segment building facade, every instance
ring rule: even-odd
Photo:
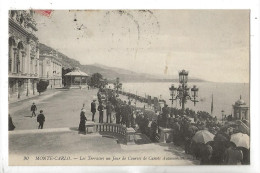
[[[39,72],[39,76],[40,80],[47,80],[49,81],[49,85],[48,88],[58,88],[62,87],[62,65],[61,60],[58,56],[57,53],[52,52],[46,53],[41,53],[40,51],[40,55]]]
[[[30,96],[31,95],[35,95],[37,91],[36,89],[36,85],[39,78],[39,58],[38,39],[35,34],[37,32],[36,23],[33,17],[34,12],[30,10],[9,10],[9,52],[8,59],[9,57],[8,63],[9,91],[8,96],[9,94],[9,99],[18,99]]]

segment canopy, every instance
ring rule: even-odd
[[[64,75],[67,76],[90,76],[84,72],[80,71],[79,69],[75,69],[75,70]]]

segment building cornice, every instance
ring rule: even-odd
[[[38,41],[38,38],[32,33],[23,27],[21,26],[11,18],[9,18],[9,27],[12,27],[13,28],[27,37],[31,38],[35,41]]]

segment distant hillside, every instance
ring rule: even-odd
[[[79,61],[70,58],[62,53],[58,51],[57,52],[59,57],[62,58],[62,64],[63,68],[67,69],[68,68],[78,67],[84,72],[85,72],[90,75],[94,73],[99,73],[110,81],[114,81],[116,77],[119,77],[121,82],[178,82],[178,77],[176,76],[168,76],[166,77],[162,75],[154,75],[142,73],[138,73],[128,70],[120,68],[114,67],[110,67],[103,65],[99,64],[87,65],[81,65]],[[39,45],[40,53],[46,52],[57,51],[52,48],[41,43]],[[191,82],[204,82],[203,80],[199,79],[191,79],[193,78],[189,79]]]
[[[47,53],[52,51],[56,51],[58,53],[58,57],[62,58],[62,65],[65,69],[68,68],[78,67],[81,66],[80,62],[70,58],[62,53],[50,47],[45,45],[45,44],[40,43],[39,45],[40,53],[45,53],[45,52]]]

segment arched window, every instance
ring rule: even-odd
[[[24,62],[23,58],[24,58],[23,56],[24,52],[23,54],[24,50],[23,52],[24,48],[23,43],[20,41],[18,44],[17,49],[18,47],[17,57],[16,55],[17,60],[16,65],[16,69],[17,73],[22,72],[23,66],[23,62]]]

